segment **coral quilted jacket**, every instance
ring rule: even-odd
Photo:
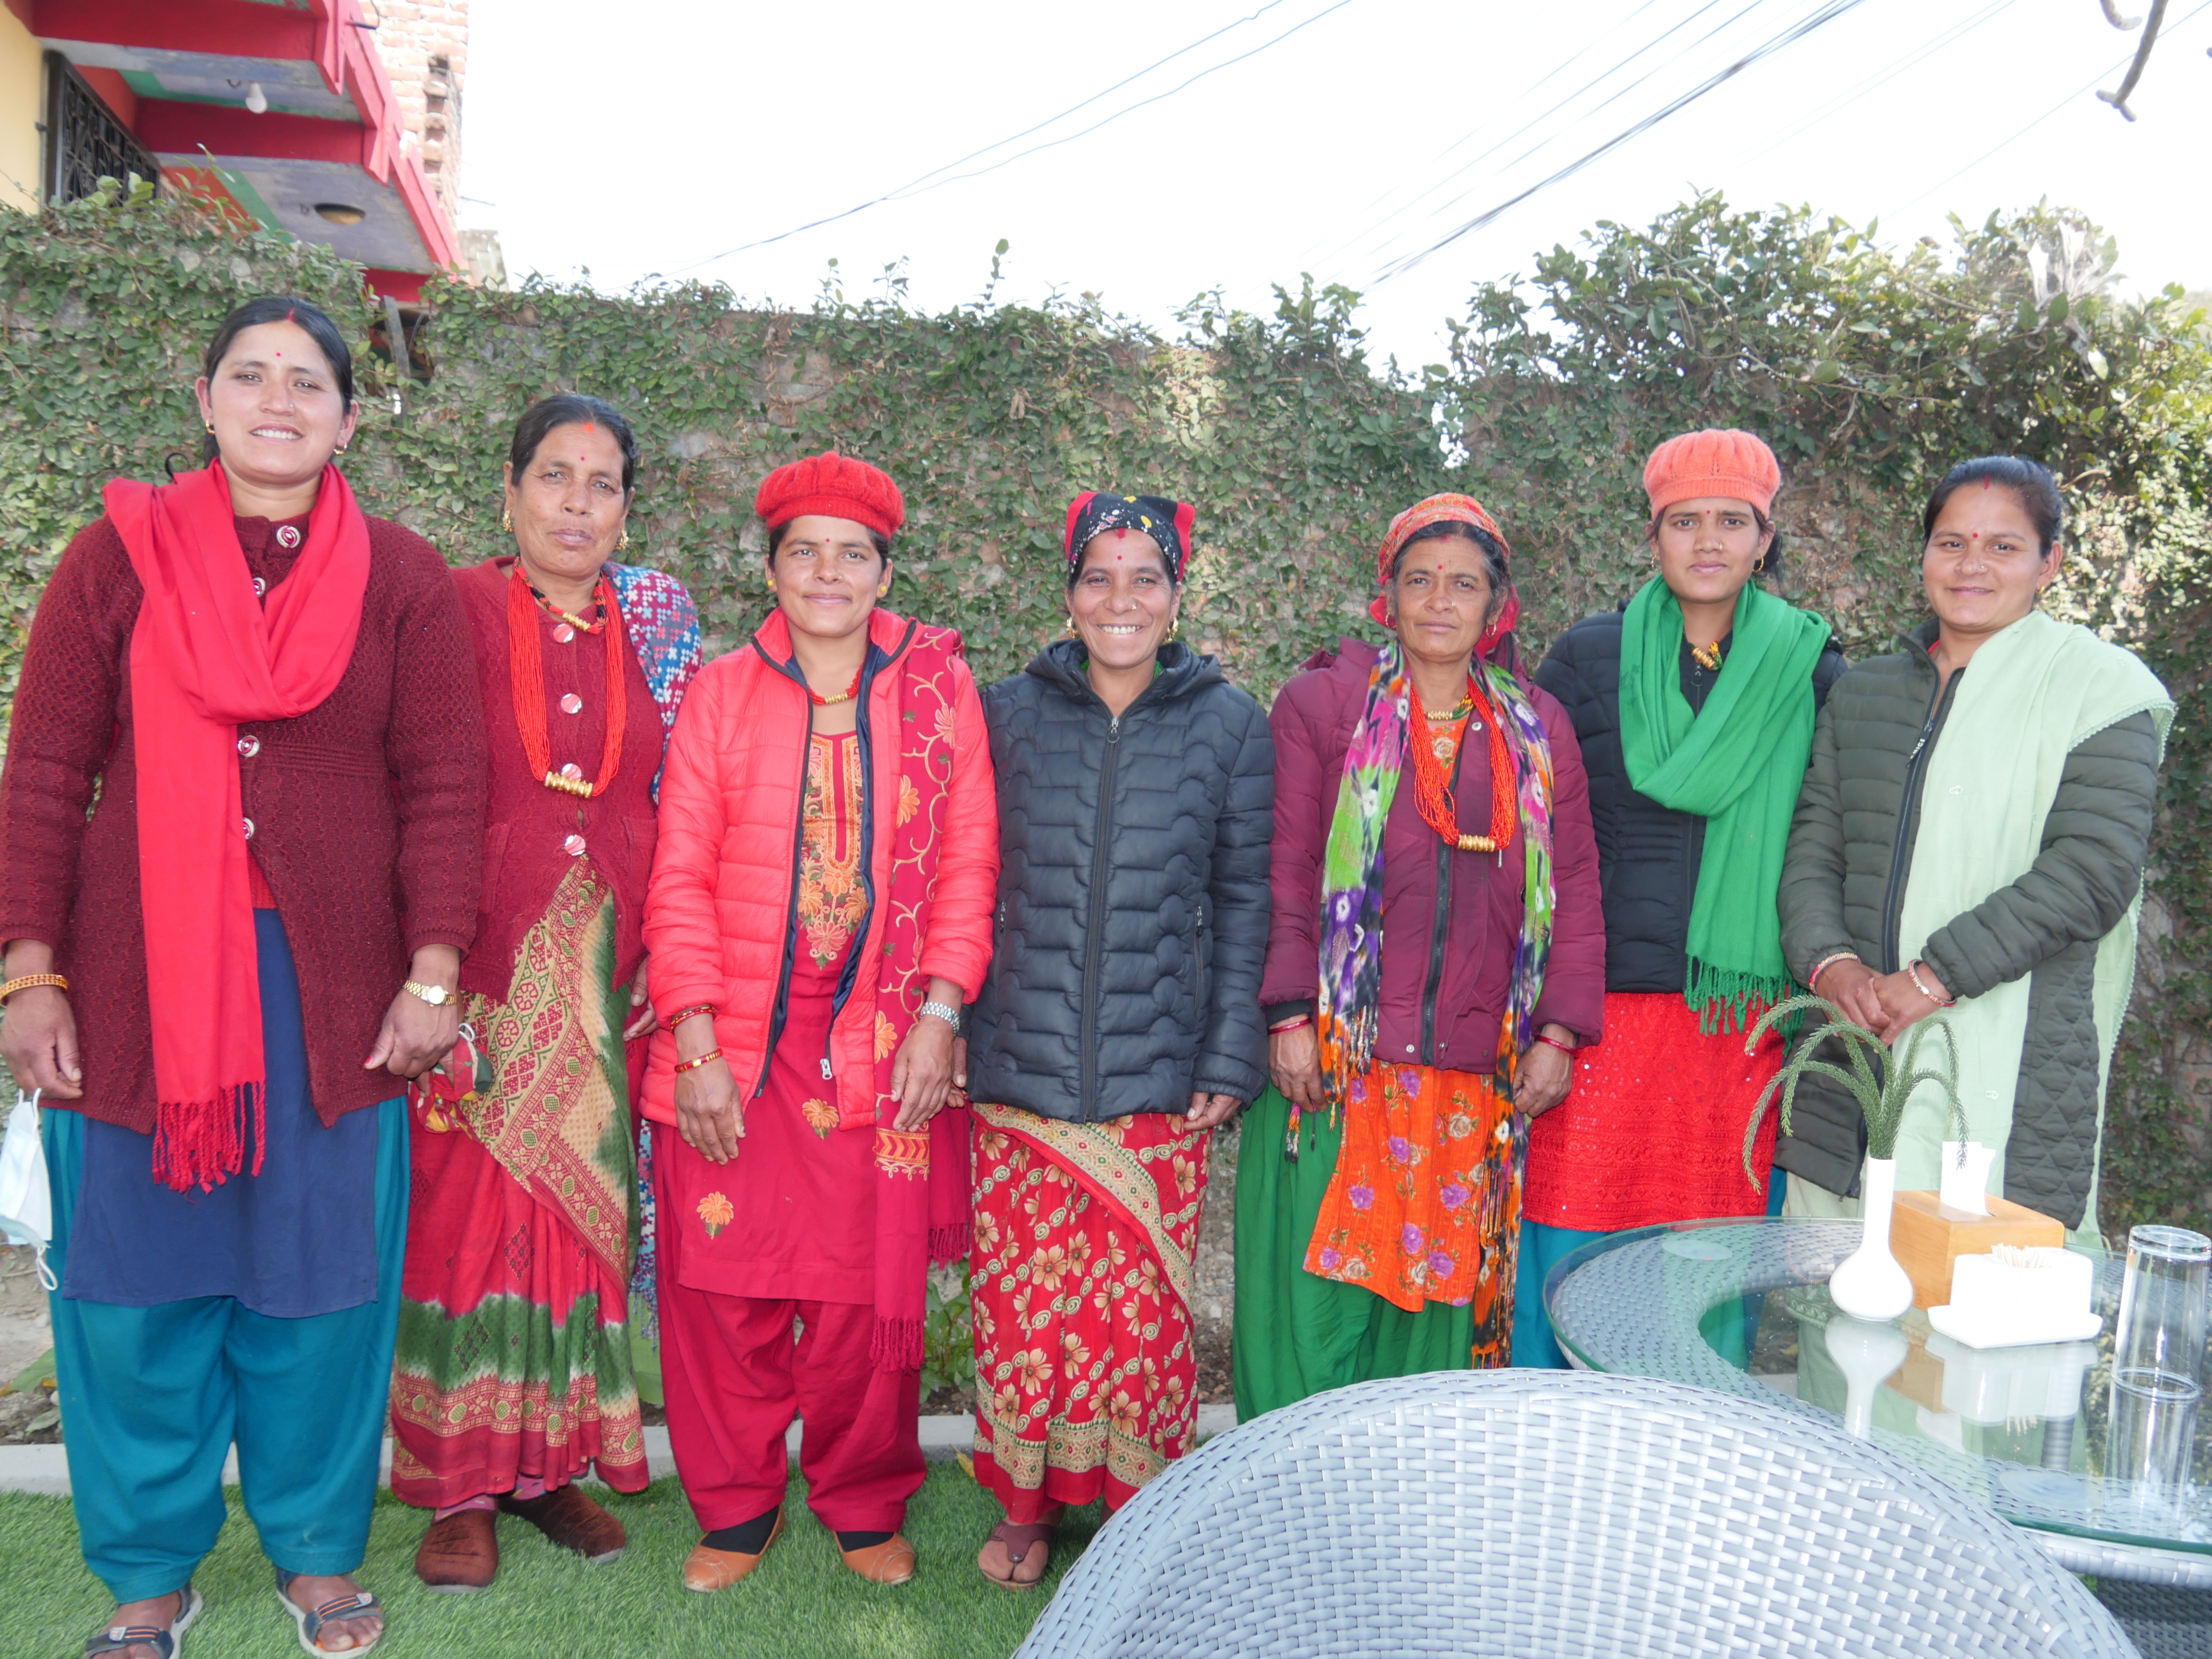
[[[697,1003],[715,1006],[717,1039],[748,1102],[759,1091],[780,1025],[792,943],[798,838],[811,708],[783,616],[775,612],[746,646],[706,665],[687,696],[674,731],[661,783],[659,839],[644,919],[652,1000],[662,1018]],[[954,981],[971,1000],[982,985],[992,950],[992,918],[999,865],[995,792],[981,705],[964,660],[955,658],[953,762],[921,972]],[[904,669],[917,640],[958,647],[958,635],[878,610],[872,615],[860,726],[866,750],[871,904],[852,988],[833,1024],[830,1060],[837,1080],[869,1079],[874,1063],[875,998],[890,877],[892,814],[879,804],[898,799],[897,744],[872,740],[872,734],[898,729]],[[674,1039],[665,1025],[653,1037],[643,1095],[649,1119],[673,1124]]]

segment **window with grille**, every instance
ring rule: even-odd
[[[47,82],[44,198],[49,204],[74,201],[94,193],[103,175],[125,181],[132,172],[159,185],[160,167],[60,53],[46,53]]]

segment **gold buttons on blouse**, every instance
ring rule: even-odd
[[[237,751],[243,758],[252,758],[258,754],[261,745],[258,737],[251,733],[239,737],[236,744]]]
[[[575,629],[569,624],[563,623],[556,627],[552,631],[552,637],[556,642],[565,644],[573,641],[575,637]]]
[[[563,696],[560,700],[559,706],[563,712],[571,715],[580,714],[583,707],[582,699],[578,694],[572,692]]]
[[[586,844],[584,837],[578,834],[569,834],[563,842],[563,849],[571,856],[580,856],[586,851]]]

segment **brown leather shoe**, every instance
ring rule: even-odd
[[[414,1567],[422,1583],[433,1592],[471,1594],[491,1585],[496,1577],[499,1563],[494,1514],[488,1510],[466,1510],[432,1522],[417,1552]]]
[[[626,1532],[618,1520],[569,1482],[534,1499],[519,1501],[507,1493],[495,1499],[500,1511],[524,1519],[542,1532],[555,1546],[573,1551],[595,1564],[614,1561],[626,1547]]]
[[[702,1542],[693,1548],[683,1566],[683,1583],[688,1590],[708,1594],[726,1589],[751,1574],[784,1528],[783,1516],[780,1510],[768,1538],[760,1552],[752,1553],[713,1549]]]
[[[866,1581],[884,1584],[904,1584],[916,1575],[916,1553],[912,1545],[902,1535],[896,1534],[884,1542],[854,1550],[840,1552],[845,1565]]]

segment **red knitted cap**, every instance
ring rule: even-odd
[[[1644,481],[1654,517],[1669,506],[1685,500],[1713,497],[1747,501],[1765,515],[1780,485],[1779,465],[1771,448],[1759,437],[1742,430],[1708,428],[1676,436],[1658,446],[1644,468]]]
[[[903,498],[895,482],[883,471],[855,459],[842,456],[834,450],[783,466],[769,475],[756,495],[756,510],[771,528],[803,515],[823,515],[854,521],[885,537],[896,534],[904,522]]]

